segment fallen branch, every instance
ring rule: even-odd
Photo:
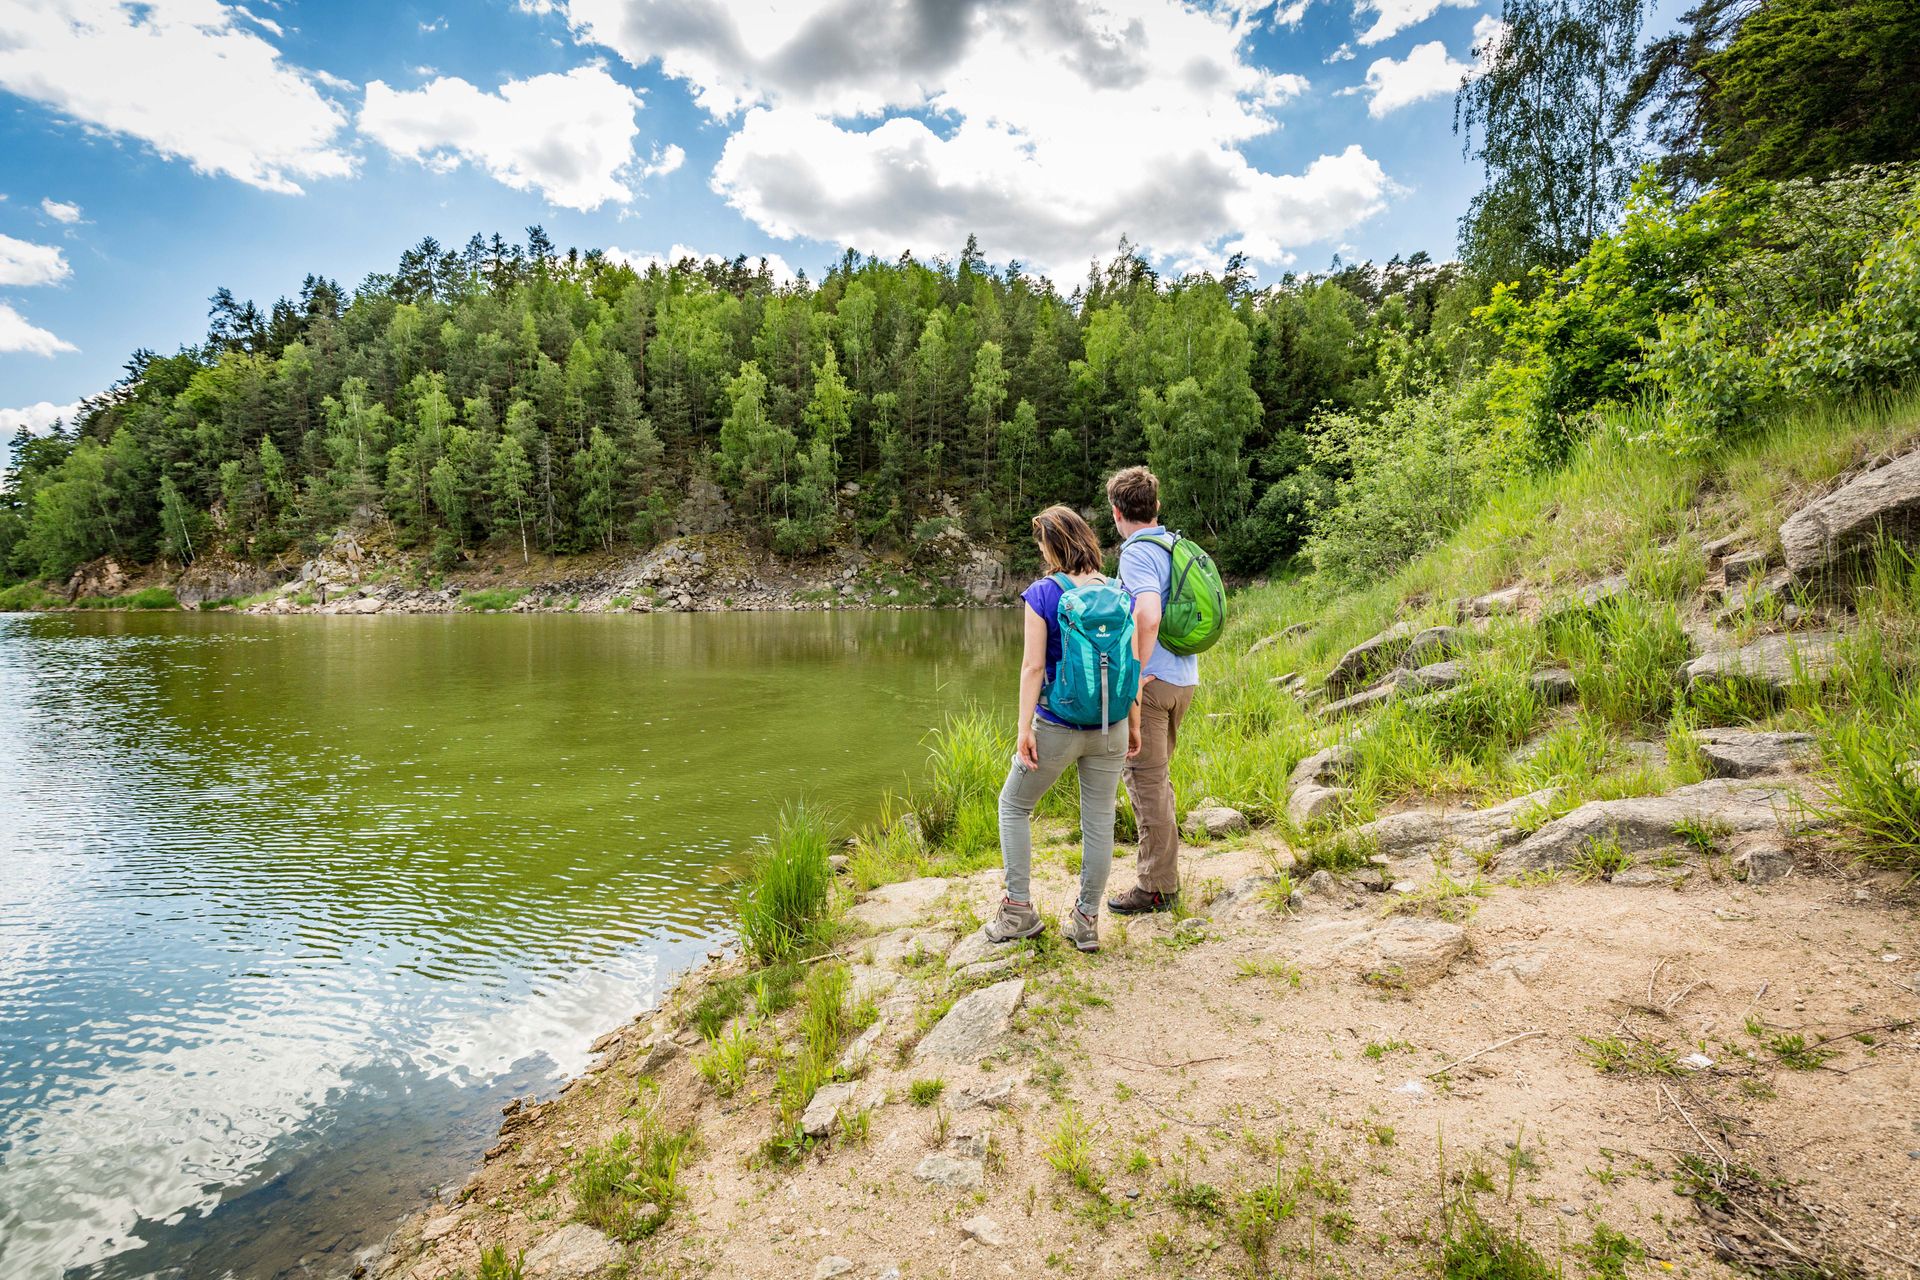
[[[1659,1087],[1661,1092],[1675,1109],[1709,1154],[1719,1162],[1723,1170],[1729,1169],[1729,1165],[1726,1159],[1705,1136],[1682,1105],[1665,1084],[1661,1083]]]
[[[1092,1055],[1162,1070],[1174,1070],[1203,1063],[1226,1060],[1235,1055],[1227,1054],[1198,1057],[1178,1062],[1164,1063],[1096,1050],[1092,1051]]]
[[[1446,1074],[1455,1068],[1484,1055],[1518,1042],[1548,1034],[1543,1030],[1530,1030],[1486,1046],[1431,1072],[1427,1073],[1426,1078],[1434,1078]]]
[[[1844,1039],[1881,1030],[1902,1030],[1915,1024],[1916,1019],[1907,1018],[1867,1027],[1846,1031],[1812,1042],[1807,1048],[1815,1048]]]

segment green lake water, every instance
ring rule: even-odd
[[[726,937],[730,878],[787,801],[806,796],[855,821],[923,769],[923,738],[949,708],[1011,694],[1017,661],[1014,615],[995,612],[345,618],[166,615],[0,615],[0,1277],[343,1277],[396,1219],[465,1176],[492,1138],[504,1099],[551,1088],[585,1065],[590,1041],[653,1003],[676,973]]]

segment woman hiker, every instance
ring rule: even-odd
[[[1079,897],[1061,919],[1064,937],[1080,951],[1098,951],[1097,917],[1111,866],[1117,791],[1125,761],[1139,751],[1138,666],[1132,647],[1131,596],[1101,573],[1103,556],[1096,537],[1081,515],[1056,504],[1032,519],[1032,531],[1046,573],[1023,592],[1024,649],[1020,680],[1017,747],[999,799],[999,827],[1005,877],[1005,900],[984,930],[989,941],[1003,943],[1036,936],[1045,926],[1031,899],[1032,813],[1069,764],[1078,765],[1082,854]]]

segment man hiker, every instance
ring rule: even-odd
[[[1197,654],[1177,655],[1160,642],[1160,627],[1171,592],[1173,555],[1162,545],[1171,535],[1159,522],[1159,484],[1153,473],[1142,465],[1120,470],[1106,483],[1113,521],[1124,541],[1119,554],[1119,578],[1135,598],[1135,651],[1141,660],[1140,749],[1125,765],[1124,776],[1139,830],[1136,885],[1108,901],[1109,909],[1118,915],[1168,910],[1179,892],[1179,835],[1176,819],[1176,799],[1168,771],[1181,723],[1191,704],[1198,681]]]

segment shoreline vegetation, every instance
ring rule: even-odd
[[[1188,845],[1174,912],[1104,924],[1107,949],[1082,957],[1053,936],[995,948],[978,931],[997,894],[996,795],[1013,728],[997,710],[958,714],[930,735],[928,779],[849,835],[818,809],[789,808],[739,890],[739,947],[682,977],[656,1009],[601,1038],[596,1065],[551,1099],[516,1102],[484,1164],[450,1201],[409,1220],[369,1262],[375,1275],[418,1277],[1080,1274],[1115,1268],[1156,1275],[1860,1276],[1914,1273],[1913,1138],[1898,1103],[1920,1085],[1920,897],[1920,552],[1894,529],[1920,502],[1920,400],[1902,395],[1841,407],[1791,409],[1739,442],[1683,457],[1644,446],[1639,410],[1612,411],[1561,469],[1502,491],[1432,552],[1358,592],[1308,577],[1239,591],[1175,767]],[[1073,797],[1065,787],[1037,815],[1036,900],[1064,905],[1078,870]],[[1836,512],[1912,473],[1912,488],[1847,534]],[[1787,570],[1809,512],[1825,521],[1818,562]]]

